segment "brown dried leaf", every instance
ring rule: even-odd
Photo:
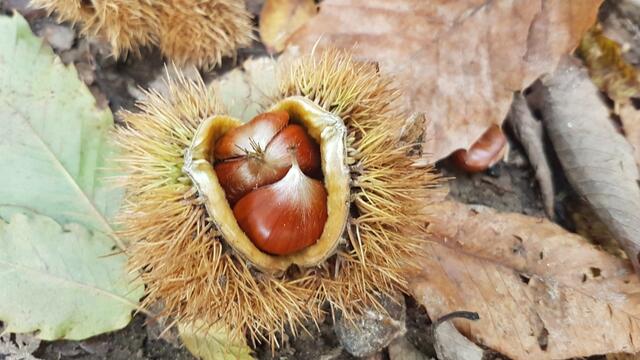
[[[425,306],[432,320],[458,309],[479,312],[480,320],[471,322],[464,320],[454,321],[459,330],[476,342],[487,346],[514,359],[556,359],[614,352],[640,352],[640,280],[633,272],[629,263],[599,250],[584,239],[546,220],[517,214],[500,213],[485,207],[465,205],[453,202],[444,202],[429,208],[432,237],[425,247],[423,270],[412,278],[410,286],[416,299]]]
[[[422,353],[417,349],[403,336],[395,340],[389,345],[388,349],[389,359],[392,360],[429,360],[430,358],[426,355]]]
[[[586,70],[573,58],[567,57],[553,74],[543,78],[542,105],[543,122],[567,178],[574,190],[590,204],[596,214],[603,222],[627,254],[640,275],[640,188],[637,181],[640,177],[630,146],[614,127],[609,119],[609,110],[600,98],[599,91],[589,78]]]
[[[412,111],[425,112],[429,119],[427,132],[430,139],[424,150],[437,160],[460,148],[468,149],[489,126],[502,123],[509,109],[513,92],[527,86],[543,73],[553,70],[560,56],[569,52],[576,46],[584,31],[593,23],[601,0],[527,0],[505,1],[470,0],[449,1],[445,0],[326,0],[321,3],[320,12],[288,40],[293,52],[298,47],[307,52],[317,43],[320,48],[328,46],[351,49],[358,58],[379,62],[381,70],[395,74],[408,95],[407,104]]]
[[[281,52],[285,47],[287,39],[317,13],[317,7],[314,0],[267,0],[262,8],[259,27],[260,35],[262,41],[270,52]]]
[[[550,219],[555,219],[555,214],[554,206],[555,202],[555,196],[553,179],[551,167],[547,158],[544,143],[544,136],[542,124],[534,118],[533,114],[527,104],[525,97],[520,93],[516,93],[512,103],[507,123],[511,128],[513,133],[522,146],[526,153],[532,168],[534,169],[535,175],[543,200],[545,211]]]
[[[619,353],[617,354],[607,354],[606,359],[607,360],[636,360],[640,359],[640,354]]]
[[[434,332],[435,338],[434,347],[439,360],[482,360],[485,352],[478,346],[459,333],[449,320],[443,323],[438,325]]]

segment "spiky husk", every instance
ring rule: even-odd
[[[395,290],[406,291],[406,282],[403,276],[416,266],[415,260],[424,239],[426,221],[424,207],[442,194],[439,188],[440,179],[430,166],[417,166],[417,158],[408,155],[411,145],[401,145],[400,131],[406,119],[399,102],[400,93],[392,84],[392,79],[380,74],[376,65],[353,60],[347,52],[328,50],[317,56],[312,54],[294,61],[281,82],[281,96],[301,95],[342,118],[348,129],[348,142],[352,176],[352,215],[348,227],[349,245],[337,254],[336,267],[319,278],[324,295],[335,310],[340,310],[347,319],[367,306],[376,305],[379,293],[393,297]]]
[[[129,250],[131,271],[139,272],[148,288],[143,308],[161,300],[164,306],[162,314],[175,317],[181,322],[194,323],[198,320],[211,324],[219,321],[249,332],[253,338],[275,341],[275,334],[284,330],[285,325],[291,323],[295,325],[305,317],[318,318],[319,310],[316,303],[308,300],[316,297],[313,277],[302,276],[291,279],[283,279],[255,273],[242,261],[229,252],[207,218],[207,213],[188,179],[182,172],[184,150],[188,147],[199,123],[208,117],[222,112],[214,93],[202,83],[193,84],[180,76],[169,84],[170,94],[164,97],[156,93],[147,93],[147,99],[139,104],[139,113],[123,112],[122,117],[126,125],[116,130],[115,139],[123,151],[119,162],[128,175],[120,179],[127,190],[126,201],[117,221],[122,225],[121,236],[132,241]]]
[[[120,216],[123,237],[133,240],[129,250],[132,270],[139,271],[147,287],[146,306],[161,300],[164,304],[163,314],[184,322],[203,321],[212,325],[218,321],[246,332],[252,340],[266,340],[273,346],[278,346],[278,336],[288,326],[294,333],[307,319],[316,322],[323,316],[322,306],[328,301],[333,311],[341,311],[347,319],[369,306],[376,306],[379,295],[407,289],[402,273],[410,269],[423,237],[425,219],[421,210],[430,199],[439,178],[428,168],[416,169],[414,159],[407,156],[407,148],[400,145],[397,131],[405,120],[395,101],[398,96],[389,79],[379,75],[374,66],[353,61],[345,52],[327,52],[319,57],[309,56],[289,65],[282,78],[281,96],[302,95],[342,117],[348,126],[353,187],[352,192],[354,217],[348,220],[348,242],[322,266],[310,269],[294,269],[282,275],[271,275],[257,272],[225,246],[224,241],[209,220],[196,192],[181,171],[184,150],[189,144],[199,122],[223,111],[215,101],[216,95],[201,83],[193,84],[180,77],[170,83],[170,95],[165,98],[152,92],[140,105],[140,112],[122,114],[127,126],[117,130],[116,138],[123,150],[121,162],[128,175],[122,179],[127,189],[127,202]]]
[[[234,55],[237,48],[245,47],[251,44],[252,36],[252,27],[251,16],[245,8],[244,1],[232,0],[211,0],[207,1],[191,0],[173,0],[160,5],[163,9],[159,38],[159,47],[167,57],[180,64],[192,64],[202,68],[209,68],[217,65],[221,62],[223,57]]]
[[[251,16],[244,6],[244,2],[239,0],[172,0],[166,1],[144,0],[93,0],[89,2],[78,0],[31,0],[34,6],[45,9],[50,13],[55,12],[60,20],[78,24],[81,34],[103,38],[110,43],[113,55],[117,57],[130,53],[139,54],[141,48],[150,45],[157,45],[165,56],[178,65],[196,65],[203,68],[209,68],[219,64],[224,56],[233,56],[237,48],[249,45],[252,38],[252,29]]]
[[[141,48],[154,43],[156,37],[154,33],[159,26],[158,12],[151,0],[94,0],[90,2],[79,0],[31,0],[32,5],[46,10],[50,13],[56,12],[59,21],[67,21],[77,25],[82,35],[98,37],[107,41],[111,46],[113,55],[117,57],[130,53],[139,54]]]

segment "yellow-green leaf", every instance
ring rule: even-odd
[[[179,324],[178,329],[183,343],[192,354],[202,360],[249,360],[254,358],[251,355],[251,349],[249,348],[243,335],[222,326],[221,324],[209,325],[200,323],[194,324]]]
[[[81,339],[125,327],[143,292],[140,281],[132,282],[125,269],[126,259],[116,245],[123,247],[108,220],[121,203],[122,192],[107,182],[112,175],[109,170],[108,159],[113,150],[108,141],[108,133],[114,127],[111,111],[97,109],[95,99],[79,78],[74,68],[65,66],[43,42],[33,34],[27,22],[17,13],[12,17],[0,16],[0,313],[6,332],[35,332],[40,339]]]
[[[27,211],[17,212],[0,206],[0,283],[2,287],[0,294],[0,319],[5,325],[5,331],[19,333],[38,331],[37,337],[45,340],[64,339],[81,339],[124,327],[128,324],[142,294],[143,288],[139,283],[132,283],[125,269],[126,255],[119,253],[110,238],[99,232],[93,232],[81,225],[73,223],[62,225],[50,218]]]
[[[110,234],[112,230],[107,220],[117,209],[121,200],[120,191],[106,184],[106,158],[111,149],[107,141],[107,134],[113,126],[113,119],[110,110],[98,110],[93,96],[79,78],[75,69],[64,65],[42,41],[33,34],[24,18],[17,14],[12,17],[0,16],[0,130],[0,204],[29,208],[63,223],[75,222],[94,230]]]

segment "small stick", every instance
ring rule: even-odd
[[[545,211],[550,219],[555,219],[554,202],[555,204],[553,178],[551,168],[545,152],[543,141],[543,136],[544,130],[542,124],[534,118],[524,96],[520,93],[516,93],[509,113],[507,122],[523,147],[526,153],[530,163],[534,170],[536,179],[538,182],[543,200]]]

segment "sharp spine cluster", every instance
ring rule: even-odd
[[[33,6],[42,8],[51,13],[55,12],[60,21],[68,21],[79,26],[80,32],[86,36],[104,38],[111,46],[112,54],[117,58],[131,53],[138,56],[142,48],[152,45],[158,46],[165,56],[179,66],[194,65],[205,70],[221,63],[223,56],[234,56],[236,49],[250,45],[253,38],[251,17],[242,0],[168,0],[164,1],[142,0],[31,0]]]

